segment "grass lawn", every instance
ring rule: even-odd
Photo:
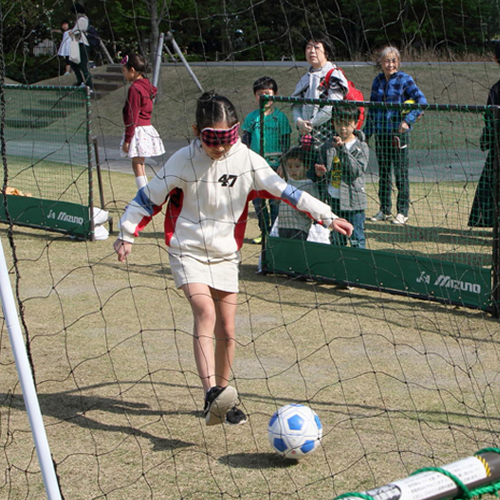
[[[159,214],[140,236],[127,263],[118,263],[112,247],[113,239],[91,243],[33,229],[14,227],[9,240],[6,226],[0,226],[0,233],[27,330],[39,397],[50,445],[64,497],[71,500],[208,499],[329,500],[347,491],[361,491],[405,477],[418,468],[448,464],[497,443],[500,400],[496,389],[500,352],[498,320],[483,312],[360,289],[348,290],[338,286],[256,273],[260,248],[250,242],[260,233],[252,211],[243,248],[236,325],[237,344],[233,378],[250,421],[243,427],[205,426],[201,417],[203,396],[192,353],[192,316],[188,302],[174,286],[163,237],[163,217]],[[371,249],[420,254],[483,266],[487,264],[491,241],[490,231],[471,231],[466,224],[478,176],[461,178],[464,162],[450,163],[458,147],[456,140],[431,150],[443,168],[436,174],[426,163],[419,172],[423,180],[412,182],[410,222],[406,227],[367,222],[367,243]],[[44,497],[43,485],[5,323],[0,332],[0,466],[4,472],[0,498],[37,500]],[[267,438],[267,422],[277,407],[294,402],[309,404],[318,414],[325,428],[320,450],[301,462],[284,460],[272,451]],[[431,99],[460,99],[460,103],[483,104],[487,88],[497,79],[496,66],[463,64],[445,68],[423,65],[407,66]],[[155,122],[164,137],[179,139],[189,136],[197,90],[182,68],[164,68],[161,99],[155,110]],[[242,117],[254,107],[251,85],[255,77],[275,73],[283,93],[290,93],[302,71],[279,68],[205,68],[195,69],[203,85],[226,94],[236,102]],[[123,88],[92,104],[93,128],[96,135],[121,135],[121,109],[125,96]],[[133,176],[106,170],[103,175],[106,204],[116,221],[136,192]],[[349,68],[348,75],[367,93],[374,74],[372,67]],[[372,171],[367,178],[368,216],[377,212],[377,176]],[[30,165],[17,158],[18,189],[34,177]],[[36,165],[47,179],[56,175],[62,164],[42,161]]]
[[[20,190],[26,195],[44,199],[62,201],[87,205],[89,197],[89,182],[88,167],[79,165],[20,157],[8,156],[8,170],[9,186]]]
[[[430,103],[443,104],[486,105],[487,91],[500,77],[498,67],[492,63],[462,64],[438,64],[408,63],[401,68],[414,77]],[[195,66],[193,70],[204,89],[215,91],[230,98],[236,106],[241,120],[258,105],[252,91],[253,82],[259,77],[266,75],[272,76],[277,81],[280,95],[287,96],[291,95],[297,82],[305,71],[303,67],[247,67]],[[192,137],[191,125],[194,120],[195,105],[200,92],[184,67],[167,66],[162,68],[160,95],[153,114],[153,123],[165,139],[177,140]],[[122,125],[121,110],[126,97],[126,87],[110,93],[100,100],[93,102],[92,111],[94,133],[105,135],[122,136]],[[363,92],[365,99],[369,100],[372,81],[377,72],[373,66],[366,64],[354,67],[345,67],[346,76]]]
[[[425,256],[440,260],[480,267],[491,266],[492,238],[491,229],[474,229],[467,226],[470,209],[476,188],[476,182],[466,182],[415,183],[411,184],[411,202],[408,225],[402,227],[386,222],[372,222],[368,220],[366,229],[367,247],[373,250],[382,250],[395,253],[401,252],[417,256]],[[377,212],[378,208],[377,183],[368,183],[367,188],[369,203],[368,216]]]
[[[469,181],[411,182],[411,195],[412,199],[409,224],[402,228],[389,223],[372,223],[368,218],[378,211],[378,179],[376,175],[369,175],[366,190],[369,203],[367,213],[366,236],[368,249],[425,256],[483,267],[491,265],[491,230],[474,230],[466,226],[477,183]],[[88,178],[86,170],[78,166],[40,160],[34,164],[25,158],[9,157],[9,185],[35,197],[85,204],[88,198]],[[116,221],[120,218],[122,211],[117,206],[124,206],[124,198],[118,203],[115,174],[104,172],[104,197]],[[126,176],[129,186],[129,198],[133,196],[134,187],[132,177]],[[97,179],[94,179],[94,189],[97,193]]]
[[[401,477],[422,466],[443,464],[468,455],[495,441],[498,398],[491,387],[498,374],[498,322],[483,313],[361,290],[347,291],[335,286],[256,274],[259,247],[248,242],[259,233],[255,219],[251,218],[243,251],[237,332],[238,343],[233,382],[251,419],[244,428],[205,427],[201,420],[202,394],[192,357],[192,320],[187,302],[174,287],[168,264],[159,215],[140,237],[127,264],[119,264],[112,250],[112,240],[88,243],[24,228],[13,230],[19,271],[19,294],[29,332],[37,384],[52,452],[65,497],[73,500],[105,497],[110,499],[165,498],[308,498],[329,499],[348,490],[362,490]],[[9,472],[0,495],[6,498],[41,498],[41,481],[6,331],[0,337],[0,427],[3,438],[2,467]],[[318,413],[326,430],[319,452],[300,463],[279,459],[267,443],[267,422],[277,407],[292,402],[306,402]],[[106,194],[117,216],[135,191],[131,176],[112,172],[106,178]],[[370,226],[369,242],[385,244],[376,225]]]

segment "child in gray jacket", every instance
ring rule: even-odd
[[[364,229],[366,216],[367,200],[365,188],[365,173],[368,165],[369,151],[363,132],[356,129],[360,111],[355,105],[338,107],[334,112],[332,120],[336,134],[322,146],[320,153],[320,160],[315,166],[316,175],[320,177],[326,202],[330,204],[332,211],[350,222],[355,227],[350,238],[334,236],[330,239],[332,244],[347,246],[348,239],[352,247],[366,248]]]

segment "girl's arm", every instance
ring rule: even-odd
[[[341,234],[347,234],[341,231],[350,226],[352,232],[352,226],[341,223],[340,225],[332,225],[332,222],[338,219],[338,216],[334,214],[329,206],[316,198],[303,191],[298,189],[287,183],[276,174],[269,165],[261,166],[255,169],[255,181],[258,191],[257,196],[263,198],[279,199],[287,203],[298,210],[305,213],[312,219],[333,230],[340,230]]]
[[[125,134],[124,143],[130,143],[134,134],[135,129],[139,120],[140,107],[141,103],[141,96],[139,92],[132,85],[129,89],[127,96],[127,100],[124,109],[124,116],[123,114],[125,129]]]
[[[177,188],[181,186],[180,175],[182,164],[177,163],[183,159],[179,159],[178,155],[174,154],[165,164],[158,174],[153,177],[146,187],[139,190],[134,198],[128,205],[123,215],[120,220],[120,230],[118,239],[124,242],[133,243],[135,239],[151,220],[153,216],[160,212],[162,207],[166,202],[170,194]]]
[[[331,208],[323,202],[307,193],[288,184],[281,196],[281,199],[309,217],[330,230],[338,232],[343,235],[351,236],[353,229],[353,225],[346,220],[340,218],[332,212]]]

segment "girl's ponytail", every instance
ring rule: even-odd
[[[133,68],[140,73],[145,73],[148,68],[148,62],[146,58],[139,54],[131,53],[131,54],[124,56],[121,62],[121,64],[128,68],[129,70]]]

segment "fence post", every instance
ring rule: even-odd
[[[160,93],[160,89],[159,85],[161,68],[162,53],[164,44],[164,33],[160,33],[160,34],[155,61],[154,69],[153,74],[153,80],[152,82],[154,86],[158,88],[158,93]]]
[[[45,487],[48,500],[61,500],[61,494],[53,461],[51,455],[42,415],[30,365],[20,325],[2,244],[0,240],[0,293],[5,322],[8,331],[17,370],[21,386],[26,409],[28,416]]]
[[[500,235],[500,107],[496,106],[492,108],[494,128],[494,148],[493,171],[493,199],[494,212],[492,252],[492,313],[494,317],[500,318],[500,243],[499,239]]]
[[[191,77],[198,88],[202,93],[204,92],[203,88],[201,84],[192,70],[175,40],[170,30],[166,35],[166,41],[169,41],[182,62],[186,68]]]

